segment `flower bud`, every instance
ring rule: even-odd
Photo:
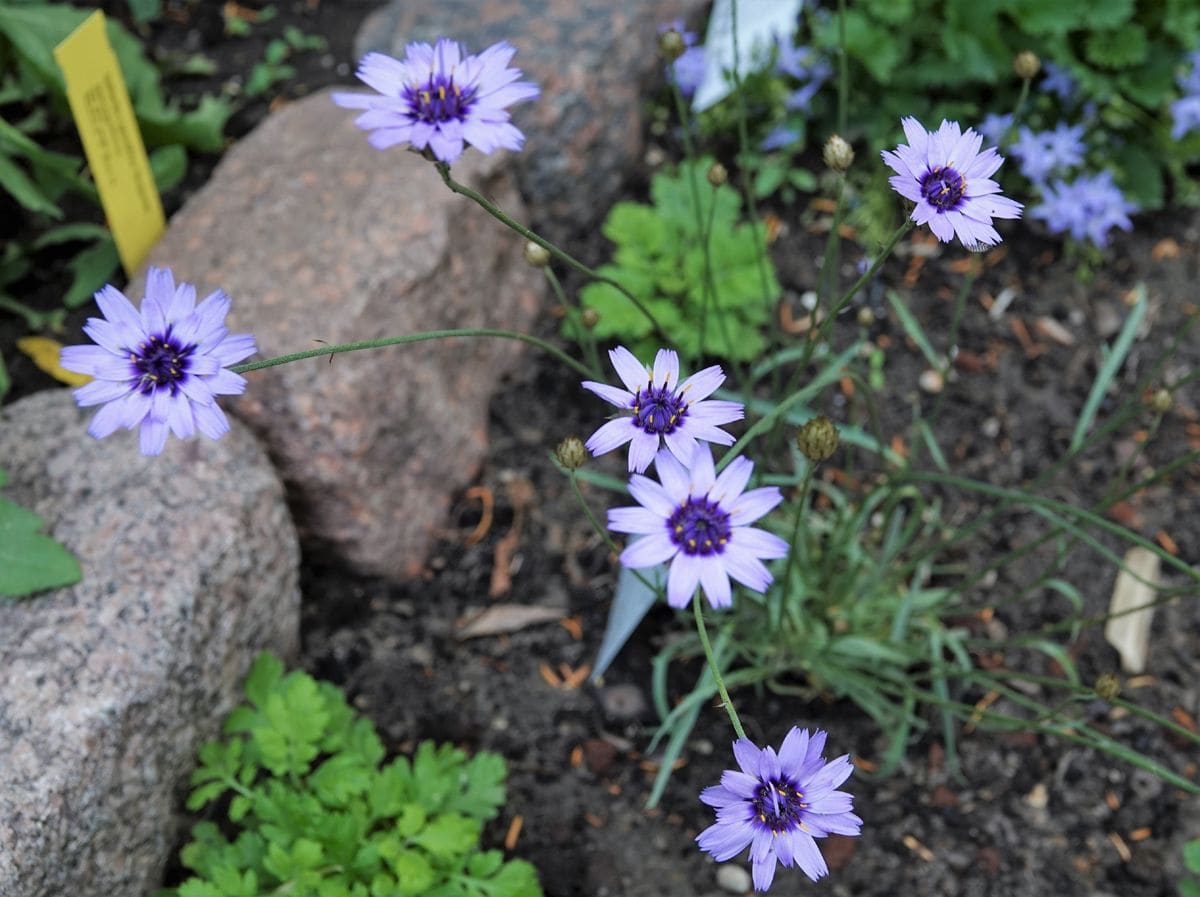
[[[599,314],[594,308],[584,308],[581,313],[581,322],[584,327],[589,330],[594,329],[598,323],[600,318]]]
[[[1154,392],[1150,402],[1150,406],[1153,411],[1159,414],[1164,414],[1171,409],[1173,401],[1171,392],[1165,388],[1160,388]]]
[[[539,244],[532,241],[527,241],[524,246],[523,251],[524,260],[531,266],[537,268],[544,268],[549,264],[551,257],[549,250]]]
[[[827,140],[823,149],[823,160],[827,167],[836,172],[845,172],[850,168],[854,160],[855,155],[851,145],[839,135],[833,134]]]
[[[797,446],[807,459],[815,464],[828,459],[836,451],[839,441],[839,432],[835,425],[826,417],[822,415],[811,419],[798,429],[796,437]]]
[[[1013,68],[1018,77],[1024,80],[1032,80],[1040,72],[1041,64],[1039,57],[1029,50],[1024,50],[1017,54],[1013,61]]]
[[[722,186],[728,181],[728,170],[719,162],[714,162],[709,168],[707,172],[707,179],[711,186],[715,188]]]
[[[562,440],[556,448],[555,453],[556,458],[563,467],[569,470],[577,470],[586,463],[588,455],[586,448],[582,440],[576,436],[571,436]]]
[[[659,54],[669,63],[673,62],[683,55],[686,49],[686,43],[681,33],[672,27],[660,34],[658,41]]]
[[[1111,701],[1120,695],[1121,685],[1119,677],[1112,673],[1104,673],[1097,677],[1093,688],[1098,697],[1106,701]]]
[[[874,311],[869,306],[863,306],[858,309],[856,316],[857,323],[862,327],[869,327],[873,325],[876,319]]]

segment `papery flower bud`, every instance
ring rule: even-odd
[[[711,186],[715,188],[724,185],[728,179],[728,172],[724,165],[719,162],[714,162],[709,168],[707,172],[707,179]]]
[[[854,151],[848,142],[839,135],[834,134],[829,137],[824,146],[822,155],[824,163],[832,170],[838,172],[845,172],[852,166],[855,156]]]
[[[1152,410],[1159,414],[1164,414],[1171,409],[1173,402],[1172,394],[1167,388],[1160,388],[1154,392],[1149,404]]]
[[[594,329],[600,319],[599,313],[594,308],[584,308],[581,313],[581,322],[584,327],[589,330]]]
[[[869,306],[861,306],[857,312],[856,319],[859,326],[865,327],[869,327],[874,324],[876,319],[874,311]]]
[[[1037,76],[1041,68],[1041,62],[1038,56],[1029,50],[1024,50],[1017,54],[1013,61],[1013,68],[1018,77],[1024,80],[1030,80]]]
[[[813,463],[818,463],[826,460],[834,454],[839,444],[839,432],[835,425],[826,416],[822,415],[810,420],[800,427],[796,436],[797,445],[804,456]]]
[[[523,248],[523,256],[525,261],[531,266],[537,268],[543,268],[547,266],[551,259],[551,253],[544,246],[532,241],[527,241]]]
[[[1115,674],[1111,673],[1104,673],[1097,677],[1093,688],[1098,697],[1106,701],[1111,701],[1120,695],[1121,685],[1119,677]]]
[[[559,463],[568,470],[576,470],[582,467],[587,461],[588,453],[583,440],[576,436],[569,436],[561,441],[555,450],[555,456]]]
[[[668,62],[673,62],[683,55],[687,48],[683,35],[673,27],[659,34],[658,44],[659,54]]]

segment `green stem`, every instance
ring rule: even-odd
[[[782,586],[785,605],[791,594],[792,576],[799,550],[801,530],[806,514],[813,473],[816,465],[805,458],[805,470],[799,493],[796,499],[797,506]]]
[[[545,341],[533,336],[513,331],[485,328],[466,328],[431,331],[395,337],[350,342],[287,354],[234,366],[230,370],[240,374],[316,357],[330,356],[348,352],[421,342],[429,340],[463,337],[490,337],[515,340],[536,346],[564,363],[583,376],[590,378],[594,375],[586,366],[572,358],[560,349]]]
[[[541,269],[552,290],[562,305],[568,318],[575,326],[579,343],[583,349],[592,372],[591,376],[598,380],[603,380],[603,369],[600,361],[594,336],[589,328],[584,325],[582,318],[582,309],[579,304],[570,301],[559,279],[550,267],[547,266]]]
[[[739,739],[746,739],[746,735],[734,706],[730,698],[713,652],[703,617],[700,601],[700,593],[698,590],[692,600],[694,615],[698,636],[702,646],[708,666],[722,700],[722,705],[730,719],[733,728]]]
[[[846,7],[845,0],[838,0],[839,34],[839,73],[837,122],[838,120],[838,134],[844,137],[847,129],[847,112],[849,84],[846,27]]]
[[[602,525],[592,510],[579,485],[576,470],[566,470],[573,492],[580,506],[591,525],[604,541],[609,550],[615,555],[620,555],[621,551],[619,546],[615,543],[606,527]],[[658,594],[661,598],[661,589],[644,576],[640,571],[632,568],[627,568],[647,589]]]
[[[555,257],[594,280],[611,286],[629,299],[653,327],[658,337],[665,343],[671,343],[662,327],[642,301],[616,280],[601,274],[507,215],[496,205],[476,191],[456,181],[451,177],[449,165],[438,161],[435,166],[447,187],[453,192],[472,200],[489,214],[526,239],[544,248]]]

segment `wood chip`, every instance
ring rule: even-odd
[[[1147,826],[1135,829],[1129,833],[1129,840],[1137,843],[1146,840],[1152,836],[1152,828]]]
[[[1197,722],[1186,710],[1181,707],[1177,706],[1171,710],[1171,715],[1175,722],[1189,731],[1195,733],[1198,731]]]
[[[1106,641],[1119,652],[1123,672],[1139,675],[1144,672],[1149,651],[1150,629],[1154,608],[1148,605],[1157,597],[1160,559],[1157,554],[1139,546],[1133,546],[1124,556],[1124,568],[1118,574],[1108,608],[1110,616],[1105,625],[1104,634]]]
[[[523,825],[523,816],[517,814],[512,820],[509,826],[504,839],[504,845],[505,849],[511,851],[516,847]]]
[[[490,529],[493,520],[494,502],[494,496],[488,487],[480,485],[471,487],[464,492],[464,497],[470,500],[478,500],[481,504],[481,519],[473,531],[464,538],[465,545],[472,545],[482,540]]]
[[[1075,338],[1071,331],[1058,321],[1050,316],[1039,316],[1035,321],[1035,328],[1040,335],[1057,343],[1062,346],[1068,347],[1074,345]]]
[[[1151,256],[1154,261],[1161,261],[1167,259],[1175,259],[1179,257],[1181,253],[1181,249],[1179,244],[1174,238],[1166,238],[1159,241],[1151,250]]]
[[[570,616],[572,617],[565,617],[559,620],[560,625],[569,633],[573,640],[580,641],[582,637],[582,624],[578,617]]]
[[[934,862],[935,858],[934,853],[914,836],[910,834],[906,834],[901,838],[904,845],[924,861],[930,863]]]
[[[1106,805],[1110,811],[1117,811],[1120,807],[1120,800],[1116,793],[1112,789],[1106,790],[1104,799]]]
[[[561,620],[562,609],[538,605],[527,605],[511,603],[501,603],[489,607],[468,619],[457,628],[456,635],[460,640],[497,635],[519,631],[528,627]]]
[[[1130,862],[1132,858],[1132,854],[1129,848],[1119,834],[1112,832],[1107,835],[1108,839],[1113,845],[1122,861],[1126,863]]]
[[[572,750],[569,758],[570,766],[573,768],[579,768],[583,761],[584,757],[584,752],[582,746],[576,745]]]
[[[559,688],[562,684],[561,678],[544,662],[540,662],[538,666],[539,673],[545,682],[555,688]]]
[[[1178,556],[1179,552],[1178,546],[1172,538],[1163,530],[1159,530],[1155,535],[1155,539],[1158,543],[1165,551],[1173,556]]]
[[[1045,352],[1045,348],[1034,341],[1023,321],[1018,317],[1013,316],[1010,320],[1010,328],[1020,344],[1027,358],[1031,360],[1036,359]]]

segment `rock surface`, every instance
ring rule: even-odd
[[[372,50],[403,58],[407,43],[447,37],[465,44],[469,52],[478,52],[494,43],[505,40],[519,49],[512,63],[541,88],[540,98],[513,106],[513,121],[528,137],[523,151],[515,155],[520,187],[536,226],[549,238],[570,244],[598,226],[612,204],[622,196],[631,173],[640,165],[644,147],[643,111],[648,90],[663,84],[662,63],[657,51],[657,25],[681,16],[694,23],[707,0],[615,0],[603,3],[566,0],[441,0],[437,3],[393,0],[364,19],[355,46],[357,58]]]
[[[161,458],[139,456],[136,433],[121,431],[102,442],[85,435],[90,412],[77,410],[68,389],[39,393],[0,410],[0,457],[10,477],[5,495],[46,519],[50,533],[76,555],[84,572],[81,584],[20,600],[0,599],[0,893],[4,897],[105,897],[153,893],[179,833],[178,811],[199,744],[217,734],[220,719],[237,702],[243,677],[260,648],[288,655],[299,649],[298,547],[279,481],[255,438],[238,423],[220,442],[171,440]]]
[[[172,266],[176,279],[196,283],[201,296],[219,286],[233,297],[230,330],[255,334],[263,357],[333,344],[449,328],[487,327],[529,332],[542,303],[542,279],[521,260],[522,241],[470,201],[449,192],[430,163],[405,149],[377,152],[354,125],[355,112],[336,107],[326,92],[284,107],[229,151],[206,186],[183,207],[152,254],[151,263]],[[455,490],[469,484],[485,454],[487,409],[498,379],[520,362],[526,347],[509,339],[440,340],[308,360],[250,373],[247,393],[227,406],[262,438],[283,476],[303,540],[330,547],[361,570],[399,578],[417,573]],[[469,152],[455,168],[455,178],[477,188],[520,217],[524,212],[502,156]],[[130,294],[141,297],[140,280]]]

